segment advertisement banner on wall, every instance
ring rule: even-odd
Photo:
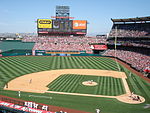
[[[87,21],[85,20],[73,20],[73,29],[86,29],[87,27]]]
[[[91,45],[91,49],[98,50],[107,50],[107,45]]]
[[[15,112],[15,109],[28,112],[35,113],[56,113],[54,112],[43,110],[38,109],[29,107],[22,106],[13,104],[14,103],[9,103],[4,101],[0,101],[0,106],[3,106],[14,109]]]
[[[37,23],[38,21],[38,28],[52,28],[52,19],[38,19]]]

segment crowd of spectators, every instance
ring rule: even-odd
[[[25,42],[46,42],[55,43],[59,43],[63,42],[63,43],[67,42],[78,43],[106,43],[106,36],[96,37],[59,37],[53,36],[55,37],[50,37],[42,36],[44,37],[31,36],[27,36],[23,38],[22,41]]]
[[[150,23],[132,23],[132,24],[130,23],[128,24],[114,24],[111,31],[110,32],[109,37],[116,37],[114,36],[121,37],[141,37],[150,36]],[[117,31],[116,29],[117,27]]]
[[[85,44],[81,43],[77,44],[78,43],[62,43],[64,42],[58,43],[59,42],[55,43],[50,43],[46,42],[42,43],[38,42],[40,43],[35,43],[35,45],[33,49],[34,50],[44,50],[59,51],[92,51],[92,49],[91,49],[89,44]]]
[[[124,43],[124,45],[127,45],[137,47],[143,47],[150,48],[150,45],[144,44],[145,43],[140,43],[128,42],[129,43]]]
[[[116,37],[114,36],[121,37],[142,37],[147,36],[148,32],[135,30],[127,30],[121,29],[117,29],[117,34],[115,29],[112,29],[109,35],[111,37]]]
[[[146,41],[148,42],[142,42],[128,41],[117,41],[117,45],[118,44],[125,46],[130,46],[139,47],[143,47],[150,48],[150,42]],[[113,45],[114,43],[115,45],[115,41],[113,40],[109,40],[109,44]]]
[[[109,56],[114,56],[115,58],[115,51],[116,53],[116,57],[126,62],[127,63],[131,64],[131,66],[140,71],[143,71],[146,67],[150,67],[150,56],[148,56],[134,52],[121,50],[115,50],[117,51],[113,50],[107,50],[104,54],[104,55]]]
[[[91,53],[92,51],[90,44],[95,43],[105,43],[106,45],[106,36],[98,37],[43,37],[32,36],[28,37],[24,37],[22,41],[25,42],[35,42],[35,44],[33,48],[33,52],[35,50],[43,50],[60,51],[86,51],[87,53]]]

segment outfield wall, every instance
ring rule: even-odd
[[[2,56],[19,56],[28,55],[32,55],[32,50],[28,49],[14,49],[12,50],[7,51],[3,52],[2,51]]]

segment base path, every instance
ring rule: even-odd
[[[141,100],[143,101],[134,101],[130,99],[126,98],[131,94],[130,90],[126,81],[126,74],[123,72],[112,71],[108,70],[104,70],[88,69],[63,69],[61,70],[54,70],[38,72],[25,75],[18,77],[12,80],[7,84],[7,89],[6,87],[3,89],[8,90],[10,90],[30,92],[43,93],[48,92],[53,93],[68,94],[73,95],[90,96],[100,97],[115,98],[119,100],[119,101],[123,101],[123,102],[136,104],[137,103],[141,103],[145,101],[143,97],[141,97]],[[50,88],[46,87],[49,84],[61,75],[63,75],[64,74],[74,74],[85,75],[102,76],[108,76],[116,78],[121,78],[123,82],[126,93],[125,95],[117,96],[113,96],[95,95],[82,94],[70,93],[60,92],[56,92],[46,91]]]

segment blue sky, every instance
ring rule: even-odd
[[[7,33],[5,32],[14,33],[20,33],[22,32],[27,33],[31,33],[36,32],[36,25],[35,21],[39,18],[50,18],[51,16],[55,16],[55,9],[56,5],[63,5],[70,6],[70,16],[75,17],[75,19],[80,20],[86,20],[89,22],[88,27],[88,34],[105,34],[109,32],[112,26],[111,18],[120,18],[139,17],[150,16],[150,0],[0,0],[0,33]]]

